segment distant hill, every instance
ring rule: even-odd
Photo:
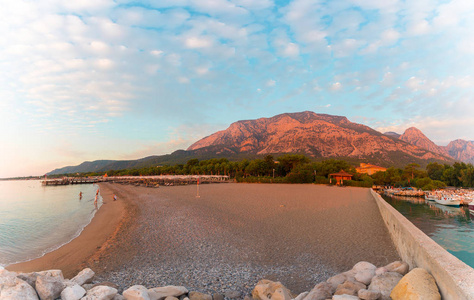
[[[395,132],[385,132],[384,135],[396,138],[398,139],[398,138],[402,135]]]
[[[467,141],[460,139],[456,139],[458,140],[452,141],[445,147],[444,147],[449,154],[449,155],[455,159],[468,163],[474,164],[474,141]]]
[[[239,121],[233,123],[226,129],[210,135],[194,143],[186,150],[179,150],[167,155],[146,157],[136,160],[102,160],[90,162],[85,162],[77,166],[72,166],[53,170],[48,174],[59,174],[139,168],[163,165],[185,164],[189,159],[196,158],[201,160],[213,158],[228,158],[229,160],[252,159],[269,154],[276,156],[291,153],[304,154],[318,160],[333,158],[344,159],[352,163],[367,162],[383,166],[403,166],[409,163],[417,163],[424,167],[430,162],[453,163],[454,159],[448,156],[448,151],[443,152],[425,136],[419,130],[409,129],[401,136],[395,133],[389,133],[383,134],[367,126],[349,121],[346,117],[322,114],[307,111],[298,113],[287,113],[268,118]],[[453,147],[453,151],[473,148],[468,146]]]

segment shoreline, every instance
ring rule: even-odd
[[[126,201],[119,196],[117,201],[113,201],[113,192],[107,185],[99,184],[103,203],[99,210],[95,214],[91,221],[82,231],[77,237],[57,249],[47,253],[40,257],[24,262],[7,265],[4,269],[17,272],[36,272],[51,269],[61,269],[65,277],[72,277],[84,268],[94,263],[95,257],[105,250],[121,229],[127,217]]]

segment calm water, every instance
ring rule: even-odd
[[[42,256],[46,253],[58,248],[78,236],[85,226],[90,222],[96,211],[93,203],[98,186],[93,184],[43,187],[39,181],[0,181],[0,265],[4,266],[16,262],[25,261]],[[83,194],[81,201],[78,197],[81,190]],[[101,196],[98,202],[99,209],[102,202]]]
[[[474,215],[470,214],[467,207],[463,207],[457,208],[440,205],[432,201],[426,201],[421,198],[404,198],[383,196],[383,198],[395,208],[416,226],[452,254],[472,267],[474,267]]]

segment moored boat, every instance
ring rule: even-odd
[[[462,202],[458,199],[454,199],[453,197],[446,195],[440,195],[440,196],[435,198],[435,201],[440,204],[448,206],[452,206],[459,207],[461,203]]]

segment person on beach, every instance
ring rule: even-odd
[[[116,201],[117,199],[117,197],[114,193],[113,198],[114,200],[112,201]]]
[[[97,197],[99,194],[99,189],[97,189],[96,194]]]
[[[98,194],[96,194],[94,204],[94,205],[97,209],[97,206]]]
[[[80,192],[79,195],[79,200],[83,199],[82,198],[82,192]]]

